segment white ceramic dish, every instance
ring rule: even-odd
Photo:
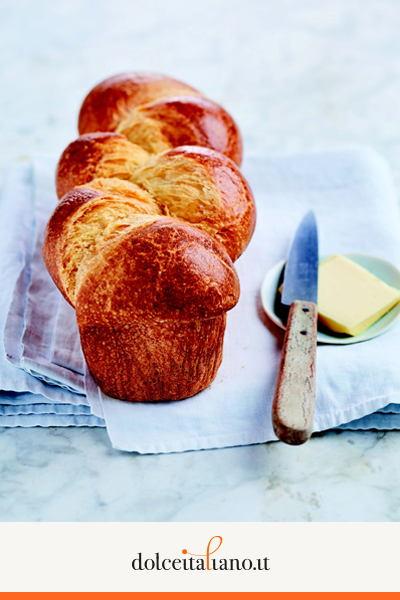
[[[351,344],[366,341],[380,335],[392,325],[400,313],[400,302],[363,333],[358,336],[346,336],[332,332],[326,329],[322,331],[318,330],[317,341],[321,343],[336,344]],[[278,288],[280,284],[284,266],[286,261],[281,261],[269,270],[263,281],[261,289],[261,299],[264,310],[271,320],[280,328],[285,329],[285,325],[280,316],[277,314],[276,307]],[[344,255],[369,271],[376,276],[395,288],[400,289],[400,271],[391,263],[383,259],[365,254],[355,253],[349,253]],[[321,256],[320,261],[324,260],[328,256]]]

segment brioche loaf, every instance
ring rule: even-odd
[[[251,190],[237,167],[241,159],[240,133],[232,118],[220,107],[184,84],[165,77],[133,74],[111,78],[95,87],[84,100],[79,119],[80,137],[69,145],[60,158],[56,176],[56,187],[60,201],[47,225],[43,253],[49,273],[66,299],[75,309],[85,358],[94,380],[106,394],[122,400],[135,401],[177,400],[191,396],[208,386],[214,378],[222,359],[222,350],[227,311],[234,307],[239,297],[239,281],[233,264],[249,243],[255,224],[255,208]]]

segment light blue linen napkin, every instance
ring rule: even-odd
[[[51,199],[43,196],[34,181],[34,170],[32,164],[13,164],[6,169],[4,183],[0,197],[0,274],[2,283],[0,287],[0,331],[4,333],[5,353],[0,352],[0,427],[59,426],[105,426],[104,422],[93,415],[88,404],[83,385],[75,387],[76,375],[69,369],[67,377],[58,381],[46,377],[46,365],[41,364],[37,371],[30,369],[29,363],[21,359],[27,334],[27,319],[32,311],[32,298],[28,299],[28,292],[34,295],[34,309],[43,309],[46,314],[46,297],[41,294],[40,278],[31,276],[38,267],[38,254],[39,238],[43,231],[43,219],[47,217],[50,207],[55,202],[53,194]],[[48,344],[52,335],[51,326],[57,316],[50,313],[42,321],[41,336]],[[28,348],[35,360],[39,358],[41,346],[37,337]],[[53,177],[55,161],[44,161],[48,170],[40,171],[46,178]],[[59,296],[52,287],[50,291],[58,304]],[[41,200],[46,203],[44,210]],[[75,345],[80,342],[75,338]]]
[[[0,297],[2,313],[5,306],[10,306],[5,333],[5,347],[13,365],[0,360],[0,387],[19,393],[0,401],[0,427],[9,418],[9,426],[36,424],[48,425],[105,424],[113,445],[119,449],[141,452],[168,452],[254,443],[275,439],[271,428],[270,409],[281,349],[282,334],[268,324],[259,303],[259,290],[265,272],[276,262],[286,256],[291,237],[302,215],[311,207],[317,212],[321,239],[321,253],[348,252],[368,252],[400,264],[400,223],[395,196],[386,164],[374,153],[364,149],[249,159],[244,166],[244,172],[254,191],[258,209],[258,225],[250,247],[237,264],[242,290],[239,305],[229,314],[224,349],[224,359],[215,381],[207,390],[183,402],[152,404],[125,403],[104,397],[86,371],[79,344],[74,312],[61,297],[44,268],[40,250],[44,225],[56,203],[53,180],[55,160],[43,157],[34,162],[34,185],[29,167],[15,167],[8,172],[1,206],[8,216],[8,244],[0,246],[0,273],[6,272],[7,293]],[[318,346],[316,431],[333,427],[353,429],[400,429],[400,357],[397,350],[400,340],[400,327],[396,325],[384,335],[367,343],[344,347]],[[32,202],[36,213],[36,239],[32,237]]]

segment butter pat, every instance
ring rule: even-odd
[[[319,268],[318,293],[318,312],[320,322],[334,332],[343,333],[353,336],[360,335],[400,301],[400,291],[388,285],[365,269],[342,255],[333,255],[320,263]]]

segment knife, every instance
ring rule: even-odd
[[[304,217],[296,232],[285,268],[281,301],[285,306],[290,306],[272,409],[272,420],[275,433],[280,440],[290,445],[298,445],[307,441],[312,433],[313,425],[315,401],[316,353],[317,333],[318,239],[318,231],[314,211],[309,211]]]

